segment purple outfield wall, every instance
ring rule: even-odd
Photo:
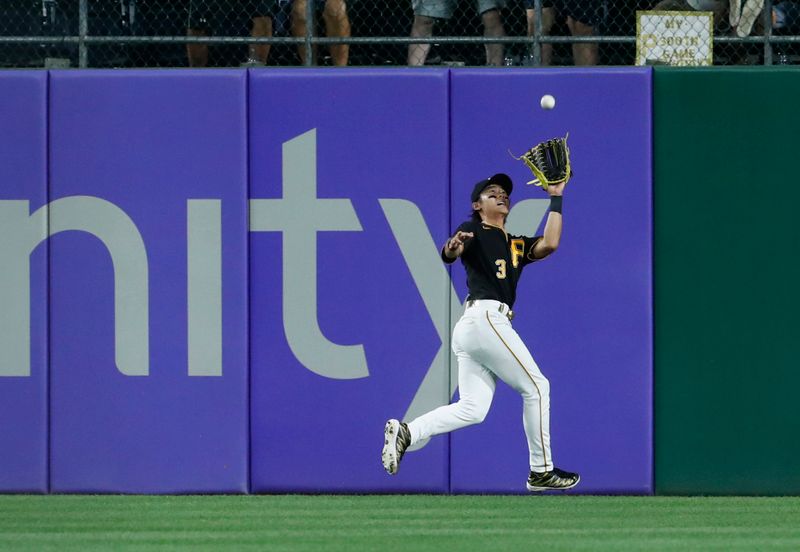
[[[466,293],[463,267],[441,264],[438,248],[469,211],[467,193],[476,180],[498,171],[510,173],[517,185],[509,224],[514,232],[535,233],[548,205],[542,190],[523,186],[532,175],[506,152],[520,153],[540,140],[569,132],[575,173],[566,193],[564,242],[555,257],[527,269],[519,291],[514,324],[552,384],[552,441],[557,466],[582,472],[581,492],[652,493],[652,394],[650,70],[416,70],[395,68],[326,70],[284,69],[209,71],[59,71],[47,72],[1,74],[0,100],[15,107],[0,121],[7,137],[0,154],[9,158],[0,168],[0,204],[34,235],[36,220],[49,221],[50,238],[34,249],[27,240],[6,239],[20,261],[25,245],[31,247],[31,374],[0,378],[0,413],[15,424],[0,426],[1,458],[0,491],[48,491],[59,492],[193,493],[200,492],[521,492],[528,467],[518,396],[501,384],[485,424],[432,439],[407,455],[398,477],[386,476],[379,462],[383,424],[388,417],[411,419],[458,396],[449,339]],[[559,99],[555,111],[540,111],[537,99],[546,92]],[[28,200],[30,212],[50,201],[37,220],[8,199]],[[0,321],[6,333],[19,324],[2,309]],[[614,164],[624,150],[626,166]]]
[[[47,72],[0,72],[0,222],[0,253],[4,261],[0,267],[0,410],[0,492],[48,492],[48,439],[47,390],[48,386],[47,315],[47,243],[37,244],[46,231],[46,216],[29,219],[30,215],[47,203]],[[25,240],[14,240],[24,234]]]

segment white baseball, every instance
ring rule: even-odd
[[[547,94],[541,97],[540,104],[542,109],[549,110],[555,108],[555,99],[551,94]]]

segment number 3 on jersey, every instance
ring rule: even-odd
[[[506,261],[502,259],[497,259],[499,260],[494,261],[498,268],[496,275],[498,279],[506,279]]]

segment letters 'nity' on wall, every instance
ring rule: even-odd
[[[548,201],[540,190],[523,185],[531,176],[506,150],[522,151],[542,139],[570,132],[576,175],[568,191],[564,247],[542,266],[532,266],[523,279],[517,328],[553,385],[554,449],[571,468],[588,474],[582,491],[651,492],[651,452],[649,71],[473,72],[397,70],[141,71],[39,72],[0,76],[9,125],[27,138],[6,147],[0,192],[0,279],[0,395],[5,423],[0,434],[0,490],[68,492],[522,492],[527,469],[518,398],[499,384],[497,404],[482,428],[463,429],[458,442],[438,436],[409,454],[399,477],[387,477],[379,462],[383,423],[387,417],[412,418],[457,397],[456,369],[448,341],[466,295],[462,267],[442,265],[438,247],[469,212],[468,191],[476,180],[502,170],[516,181],[510,231],[530,235],[540,232]],[[590,142],[599,124],[644,160],[628,166],[627,218],[618,217],[619,203],[596,192],[610,176],[601,145]],[[588,85],[627,97],[633,113],[624,118],[605,106],[575,93]],[[541,92],[560,93],[558,120],[535,109]],[[571,285],[576,301],[541,293],[542,279]],[[492,100],[498,85],[518,104],[530,96],[531,111],[523,116],[508,102]],[[628,467],[623,470],[599,459],[613,451]],[[546,320],[557,320],[560,331],[543,338]],[[599,236],[629,235],[615,248]],[[495,475],[473,478],[479,463]],[[628,343],[609,339],[612,334],[633,335]]]

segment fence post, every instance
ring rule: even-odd
[[[773,65],[773,55],[771,39],[772,35],[772,0],[766,0],[764,6],[762,14],[763,18],[764,30],[764,65]]]
[[[536,18],[533,35],[533,65],[537,67],[541,65],[542,61],[542,44],[540,40],[542,33],[542,0],[535,0],[534,5],[535,16]]]
[[[85,39],[88,34],[88,0],[79,0],[79,66],[79,68],[86,68],[88,65],[88,48]]]
[[[315,22],[314,15],[315,17],[316,0],[306,0],[305,10],[306,22],[305,44],[306,52],[305,66],[309,67],[313,65],[313,52],[311,43],[314,30],[315,30]]]

